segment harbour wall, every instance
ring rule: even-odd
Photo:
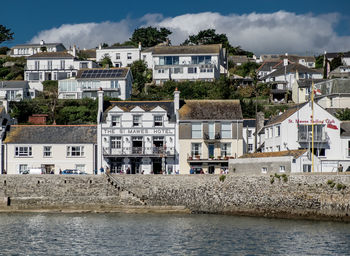
[[[221,181],[219,175],[114,175],[110,177],[103,175],[99,176],[87,175],[82,176],[56,175],[0,175],[0,198],[4,198],[0,203],[0,211],[78,211],[117,212],[121,211],[134,212],[186,212],[258,216],[291,218],[324,219],[350,221],[350,175],[342,174],[336,175],[332,174],[277,176],[247,176],[230,174],[225,176],[225,180]]]

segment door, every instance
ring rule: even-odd
[[[208,155],[209,153],[208,158],[214,157],[214,153],[215,145],[213,144],[208,144]]]
[[[136,159],[132,159],[131,162],[131,168],[130,172],[132,172],[129,174],[139,174],[140,172],[141,163],[141,159],[137,158]]]
[[[215,166],[211,165],[208,167],[208,173],[210,174],[214,174],[215,172]]]
[[[161,158],[157,158],[153,159],[152,163],[153,173],[156,174],[162,174],[162,165]]]
[[[135,154],[142,154],[143,144],[142,137],[133,137],[132,140],[132,153]]]

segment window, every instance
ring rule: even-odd
[[[88,62],[81,62],[80,64],[80,68],[84,69],[88,68]]]
[[[270,137],[273,137],[273,128],[271,126],[270,131]]]
[[[141,127],[141,116],[139,115],[134,115],[133,118],[133,127]]]
[[[154,127],[162,127],[163,125],[163,116],[154,116]]]
[[[252,137],[252,130],[249,130],[248,128],[247,133],[248,138]]]
[[[221,126],[221,138],[232,138],[232,127],[231,123],[222,123]]]
[[[159,65],[178,65],[179,63],[179,57],[177,56],[165,56],[163,57],[159,57]]]
[[[248,144],[248,152],[251,152],[253,149],[253,144]]]
[[[120,58],[120,53],[116,53],[116,59],[119,60]]]
[[[269,138],[269,129],[268,128],[264,129],[266,130],[266,138]]]
[[[130,60],[132,59],[132,54],[131,53],[127,53],[127,59]]]
[[[83,172],[85,171],[85,164],[76,164],[75,167],[76,170]]]
[[[28,165],[26,164],[20,164],[18,170],[20,174],[27,170],[28,170]]]
[[[52,68],[52,61],[50,60],[48,60],[48,70],[51,70]]]
[[[142,57],[145,62],[147,57],[146,55],[142,55],[144,56]]]
[[[190,74],[195,73],[197,73],[197,68],[195,67],[189,67],[188,70],[189,75]]]
[[[121,149],[122,142],[122,138],[119,136],[117,137],[111,137],[110,145],[112,149]]]
[[[83,157],[84,155],[84,146],[67,146],[67,157]]]
[[[173,74],[182,74],[183,72],[183,68],[173,68],[172,71]]]
[[[350,157],[350,139],[348,142],[348,157]]]
[[[276,136],[279,137],[280,135],[280,126],[277,126],[276,129]]]
[[[164,73],[165,72],[164,69],[158,69],[158,73]]]
[[[202,152],[201,151],[201,143],[192,143],[191,148],[191,154],[192,158],[194,156],[198,156],[198,155],[200,156]]]
[[[112,116],[112,127],[120,127],[120,116]]]
[[[24,146],[20,147],[15,147],[15,156],[18,157],[25,157],[32,156],[32,147],[28,146]]]
[[[280,166],[279,168],[279,172],[285,172],[285,166]]]
[[[112,80],[111,83],[111,89],[118,89],[119,87],[119,85],[118,80]]]
[[[192,64],[210,64],[211,62],[211,56],[192,56],[191,59]]]
[[[65,69],[65,62],[66,61],[62,60],[60,62],[60,67],[61,69]]]
[[[209,139],[214,139],[215,137],[215,124],[213,123],[209,123],[208,125]]]
[[[46,157],[51,157],[52,155],[51,148],[53,147],[49,146],[44,146],[43,149],[43,156]]]
[[[192,126],[192,138],[202,138],[202,124],[200,123],[193,123]]]
[[[268,173],[267,172],[267,167],[262,167],[261,172],[264,174]]]
[[[280,150],[280,145],[276,146],[276,151],[279,152]]]
[[[230,156],[231,154],[231,143],[222,143],[221,146],[221,156]]]
[[[40,68],[40,62],[39,61],[35,61],[35,70],[39,70]]]

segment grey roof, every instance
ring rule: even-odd
[[[12,80],[8,81],[0,81],[0,88],[7,88],[11,89],[18,88],[25,89],[23,88],[28,88],[29,86],[28,81],[23,81]]]
[[[326,58],[330,58],[332,59],[338,56],[347,57],[347,58],[350,57],[350,52],[343,53],[339,52],[336,52],[332,53],[326,53]]]
[[[127,46],[115,46],[105,47],[101,49],[138,49],[138,47],[130,45],[125,45]]]
[[[39,52],[41,53],[37,53],[28,57],[28,59],[42,59],[40,58],[47,59],[53,58],[66,59],[74,59],[74,56],[66,52]]]
[[[290,108],[285,110],[282,114],[275,116],[271,117],[266,124],[267,126],[270,125],[277,124],[282,122],[288,118],[303,107],[303,106],[307,104],[307,102],[297,105],[294,106]]]
[[[179,112],[179,116],[180,120],[241,120],[243,119],[241,107],[239,100],[185,100],[184,102],[185,104],[180,108]]]
[[[154,56],[155,55],[174,54],[176,55],[187,54],[220,54],[220,51],[222,48],[221,44],[211,44],[209,45],[196,45],[176,46],[155,46],[152,51]]]
[[[88,144],[92,143],[96,144],[97,140],[97,136],[96,125],[12,125],[10,129],[4,142],[7,143],[30,144],[75,144],[79,143],[84,144]]]
[[[326,80],[324,79],[301,79],[297,81],[297,82],[299,86],[299,88],[310,88],[312,86],[312,82],[314,82],[314,84],[315,84]]]
[[[350,79],[331,79],[333,80],[329,80],[315,84],[315,87],[321,90],[321,94],[324,95],[336,94],[343,93],[350,93]]]
[[[288,75],[288,73],[294,73],[297,71],[300,73],[318,74],[322,74],[322,73],[306,67],[300,64],[294,63],[286,66],[286,71],[284,65],[282,66],[270,74],[264,77],[263,79],[269,77],[275,77],[280,76],[285,74],[285,71]]]
[[[340,135],[343,136],[350,136],[350,121],[343,121],[342,123],[341,121],[340,128]]]
[[[256,127],[255,122],[256,124],[256,119],[244,119],[243,122],[243,127],[250,127],[254,128]],[[265,119],[264,121],[264,125],[267,123],[268,119]]]
[[[265,61],[265,63],[264,61],[260,67],[259,67],[257,71],[259,72],[260,71],[272,71],[272,69],[275,69],[275,65],[276,66],[280,63],[282,62],[280,61]]]
[[[13,46],[12,49],[15,48],[21,47],[22,48],[30,48],[35,47],[50,46],[56,46],[61,45],[65,48],[63,44],[61,43],[46,43],[42,45],[39,43],[37,44],[21,44]]]
[[[176,121],[176,117],[174,111],[174,102],[172,101],[110,101],[111,105],[108,109],[104,111],[103,121],[105,121],[107,115],[110,110],[116,106],[123,110],[125,112],[129,112],[136,107],[139,107],[145,111],[148,112],[154,109],[159,106],[160,107],[165,110],[166,110],[168,118],[170,122],[174,122]]]

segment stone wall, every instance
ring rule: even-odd
[[[326,174],[312,175],[288,175],[286,180],[274,176],[273,183],[269,175],[244,176],[229,174],[222,183],[219,179],[219,175],[113,175],[117,182],[111,185],[106,176],[88,176],[28,175],[4,175],[0,177],[0,195],[4,198],[10,198],[10,207],[7,200],[0,201],[0,210],[24,210],[29,209],[44,210],[48,209],[103,210],[107,211],[135,206],[140,208],[155,207],[154,209],[172,207],[193,212],[232,214],[259,216],[344,220],[350,220],[350,175],[343,174],[335,175]],[[140,203],[140,198],[147,203],[146,207]]]

